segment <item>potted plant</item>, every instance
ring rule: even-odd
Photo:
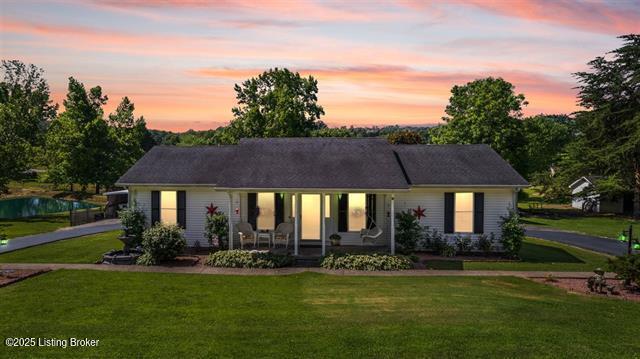
[[[329,238],[332,246],[339,246],[340,244],[341,236],[336,233],[332,234],[331,234]]]

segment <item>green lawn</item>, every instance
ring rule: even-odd
[[[64,240],[27,248],[3,254],[0,255],[0,263],[94,263],[99,260],[104,253],[111,249],[122,249],[122,244],[117,238],[121,231],[113,231]]]
[[[43,216],[15,219],[0,219],[0,232],[4,232],[9,238],[12,238],[54,231],[60,228],[69,226],[69,216],[67,212],[63,214],[55,214]]]
[[[635,221],[629,218],[617,216],[558,216],[557,218],[535,217],[527,217],[523,218],[525,223],[538,226],[555,228],[563,230],[572,231],[592,235],[611,238],[615,238],[620,234],[622,230],[627,230],[630,224],[634,224],[634,231],[640,235],[640,221]]]
[[[598,267],[606,268],[607,260],[607,256],[593,252],[554,242],[533,238],[526,238],[523,244],[520,254],[521,260],[516,262],[462,261],[453,259],[451,260],[445,260],[427,261],[427,267],[435,269],[492,270],[533,271],[591,271]]]
[[[203,357],[341,357],[577,357],[632,357],[640,351],[637,329],[640,325],[640,304],[611,299],[586,297],[568,294],[561,290],[519,278],[399,277],[361,277],[335,276],[310,273],[286,276],[227,276],[62,270],[46,274],[0,289],[3,304],[0,308],[0,332],[12,337],[65,338],[74,337],[100,339],[99,346],[94,348],[57,348],[47,347],[21,348],[0,346],[0,357],[32,356],[43,357],[107,357],[118,358],[141,357],[190,358]]]

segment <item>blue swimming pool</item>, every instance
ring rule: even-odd
[[[10,219],[30,217],[68,211],[72,209],[83,209],[96,207],[96,205],[87,202],[62,200],[53,198],[41,197],[25,197],[23,198],[16,198],[0,200],[0,219]]]

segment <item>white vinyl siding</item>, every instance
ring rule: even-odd
[[[396,213],[414,209],[418,207],[426,208],[425,212],[426,216],[420,220],[421,225],[427,226],[431,229],[435,229],[444,235],[444,192],[484,192],[484,233],[488,235],[493,232],[498,239],[500,236],[500,227],[501,217],[508,215],[509,209],[514,208],[514,193],[513,189],[477,188],[470,189],[448,188],[435,189],[415,189],[410,192],[397,194],[395,203]],[[477,238],[477,235],[472,235],[472,238]],[[449,237],[454,237],[452,233]]]
[[[204,229],[207,211],[206,207],[213,203],[213,205],[218,207],[218,211],[228,214],[229,208],[229,197],[227,192],[216,191],[212,189],[204,188],[175,187],[167,188],[134,187],[130,189],[134,194],[132,199],[136,202],[138,207],[144,211],[149,226],[151,219],[151,191],[155,190],[162,191],[173,191],[184,190],[186,193],[186,228],[184,233],[188,246],[192,246],[199,245],[204,247],[209,245],[204,236]],[[232,222],[237,223],[239,219],[235,212],[235,208],[239,208],[239,198],[236,193],[232,207]]]

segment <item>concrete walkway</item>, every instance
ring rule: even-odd
[[[594,251],[617,256],[624,255],[627,253],[627,243],[607,238],[581,234],[573,232],[534,226],[526,226],[526,235],[532,237],[558,242]]]
[[[0,253],[10,252],[16,250],[52,242],[81,236],[116,230],[122,229],[119,219],[109,219],[82,225],[62,228],[55,231],[10,239],[7,245],[0,246]]]
[[[166,266],[113,265],[97,264],[61,264],[53,263],[49,264],[29,263],[0,264],[0,269],[30,269],[55,270],[59,269],[111,271],[126,272],[171,273],[215,275],[233,275],[256,276],[290,275],[299,273],[310,272],[343,276],[459,276],[485,276],[489,277],[500,276],[511,276],[527,278],[543,278],[551,275],[557,278],[573,278],[586,279],[594,274],[591,272],[565,272],[543,271],[520,271],[444,270],[413,270],[391,271],[367,271],[345,270],[331,270],[313,267],[290,267],[273,269],[216,268],[202,265],[174,267]],[[613,278],[613,273],[607,273],[607,277]]]

